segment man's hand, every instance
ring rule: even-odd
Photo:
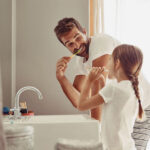
[[[58,80],[62,78],[64,75],[65,71],[67,67],[67,65],[71,59],[70,57],[63,57],[57,61],[56,68],[56,76]]]

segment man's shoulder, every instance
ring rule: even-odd
[[[93,36],[91,36],[91,40],[94,41],[100,41],[98,40],[103,41],[117,41],[119,43],[121,42],[118,40],[114,37],[113,37],[110,35],[103,33],[99,33],[101,34],[97,34]]]
[[[114,38],[109,35],[105,34],[96,34],[98,35],[93,35],[95,36],[91,37],[91,41],[89,49],[90,49],[90,53],[92,58],[92,60],[101,56],[105,54],[111,54],[115,47],[121,44],[120,43],[120,42]]]
[[[104,54],[104,55],[97,57],[92,60],[92,65],[95,66],[100,66],[101,67],[106,65],[108,60],[110,56],[110,54]]]

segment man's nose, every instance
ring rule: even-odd
[[[78,43],[75,44],[75,49],[79,49],[80,48],[80,44]]]

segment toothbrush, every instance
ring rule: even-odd
[[[70,58],[72,58],[81,51],[80,48],[77,52],[70,56]]]

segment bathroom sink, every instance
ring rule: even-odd
[[[35,150],[48,149],[54,149],[54,146],[59,138],[71,139],[84,140],[90,141],[91,140],[99,141],[100,140],[99,131],[100,133],[99,123],[97,120],[93,119],[88,115],[84,115],[46,115],[40,116],[22,117],[21,119],[15,120],[9,120],[8,117],[4,117],[4,125],[6,124],[8,125],[15,124],[32,125],[34,128],[34,148]]]

